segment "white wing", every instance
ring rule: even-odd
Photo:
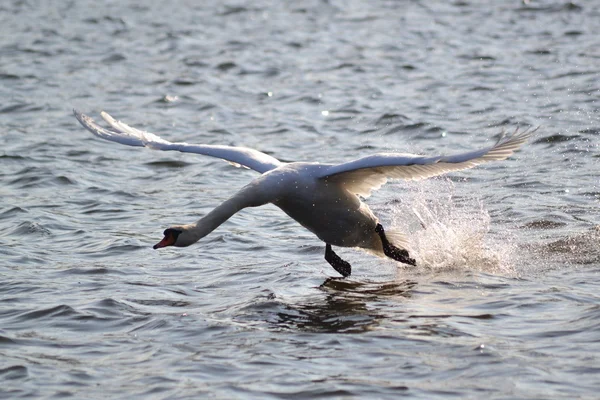
[[[240,165],[262,173],[272,170],[283,163],[271,156],[251,148],[213,145],[199,145],[184,143],[173,143],[163,139],[154,134],[136,129],[114,119],[105,112],[101,112],[102,118],[111,126],[112,130],[107,129],[98,125],[89,117],[73,109],[74,115],[84,127],[98,137],[111,141],[131,146],[147,147],[152,149],[168,151],[176,151],[200,154],[223,159],[239,167]]]
[[[380,188],[390,178],[413,180],[423,179],[454,171],[464,170],[490,161],[503,160],[508,157],[523,144],[524,144],[534,131],[525,130],[519,133],[517,129],[510,137],[503,136],[494,146],[483,149],[451,156],[442,156],[428,157],[411,154],[389,153],[380,153],[338,165],[334,165],[322,171],[319,178],[326,179],[340,183],[348,190],[364,197],[370,196],[371,192]]]

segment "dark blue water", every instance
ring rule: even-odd
[[[5,398],[438,398],[483,399],[596,398],[600,387],[600,178],[600,123],[597,111],[600,97],[600,6],[591,1],[404,1],[212,2],[174,1],[41,2],[8,0],[0,4],[0,397]],[[70,114],[73,106],[97,118],[102,108],[129,124],[176,141],[252,146],[286,161],[342,162],[384,150],[444,155],[490,145],[501,130],[541,125],[534,138],[509,160],[425,182],[387,184],[367,201],[384,223],[409,232],[419,267],[412,269],[346,248],[338,252],[353,265],[353,277],[341,281],[323,258],[324,245],[274,206],[244,210],[196,245],[185,249],[151,250],[169,224],[194,222],[257,175],[202,156],[155,152],[102,141],[87,133]]]

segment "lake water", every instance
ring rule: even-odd
[[[230,398],[595,399],[600,391],[600,70],[599,2],[590,1],[311,1],[301,2],[103,1],[50,2],[4,0],[0,8],[0,398],[142,398],[163,399]],[[501,131],[541,125],[532,140],[508,160],[420,183],[390,182],[367,201],[384,223],[407,231],[419,267],[411,268],[349,249],[338,250],[353,266],[353,276],[342,280],[323,258],[324,244],[273,206],[244,210],[191,248],[155,251],[151,248],[170,224],[193,222],[258,175],[253,171],[235,168],[220,160],[191,154],[165,153],[104,142],[87,133],[71,115],[73,106],[97,119],[102,108],[125,122],[180,142],[254,146],[285,161],[342,162],[380,151],[450,154],[491,145]]]

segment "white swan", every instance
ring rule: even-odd
[[[402,233],[391,230],[385,231],[372,212],[359,196],[365,198],[386,183],[388,178],[415,180],[431,177],[452,171],[467,169],[489,161],[504,160],[525,143],[533,131],[515,132],[509,137],[503,136],[494,146],[457,155],[427,157],[413,154],[393,153],[380,153],[337,165],[312,162],[300,162],[284,163],[269,155],[250,148],[212,145],[199,145],[169,142],[151,133],[138,130],[114,119],[104,111],[100,114],[112,129],[106,129],[96,124],[90,117],[73,110],[75,116],[84,127],[98,137],[123,144],[161,150],[173,150],[200,154],[221,158],[231,163],[255,170],[261,175],[195,223],[170,227],[164,231],[164,237],[153,249],[169,246],[183,247],[191,245],[210,233],[241,209],[272,203],[314,234],[326,244],[325,258],[343,277],[350,276],[351,266],[334,252],[330,246],[355,247],[411,265],[417,265],[407,251],[408,241]]]

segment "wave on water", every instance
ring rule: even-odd
[[[480,198],[475,195],[462,198],[456,195],[453,182],[448,179],[437,179],[408,186],[401,202],[391,205],[392,225],[397,226],[410,236],[411,254],[417,259],[417,263],[421,269],[436,271],[471,270],[504,275],[511,275],[515,273],[514,262],[516,242],[512,233],[507,229],[499,234],[490,234],[491,218]],[[504,228],[495,226],[495,230]]]
[[[543,260],[545,265],[554,266],[552,265],[571,266],[595,264],[600,263],[600,225],[596,225],[585,231],[573,233],[569,235],[548,241],[536,246],[530,246],[529,250],[532,256],[539,260]]]

